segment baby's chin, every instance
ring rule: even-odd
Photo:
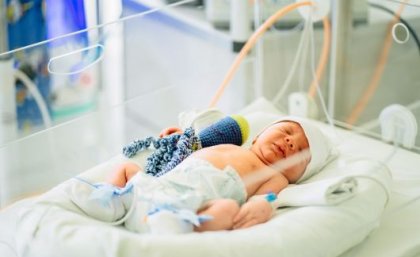
[[[283,158],[278,156],[275,152],[271,151],[264,151],[263,153],[262,151],[263,159],[264,159],[266,164],[276,165],[277,163],[283,159]]]

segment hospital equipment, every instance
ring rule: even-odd
[[[215,27],[229,27],[231,20],[230,18],[231,8],[233,8],[233,2],[226,0],[206,0],[204,5],[206,17]],[[296,2],[293,0],[265,0],[252,3],[248,2],[250,7],[248,11],[250,16],[253,16],[252,4],[258,4],[264,7],[261,13],[258,14],[265,20],[277,10],[284,6]],[[368,14],[367,5],[367,1],[355,1],[353,5],[353,13],[355,22],[360,23],[366,23]],[[292,27],[296,25],[301,22],[301,16],[297,13],[292,13],[286,17],[282,21],[277,23],[276,26],[283,27]]]
[[[99,182],[120,162],[126,160],[121,154],[122,147],[134,139],[156,134],[161,129],[177,122],[176,117],[181,111],[207,107],[218,86],[238,55],[231,53],[229,34],[209,33],[208,28],[189,27],[181,13],[191,9],[178,5],[165,5],[160,10],[151,9],[121,17],[121,20],[103,27],[112,31],[121,25],[133,31],[123,35],[128,52],[126,58],[132,61],[126,71],[127,98],[118,105],[107,105],[106,97],[101,109],[32,136],[14,141],[0,148],[0,196],[2,209],[0,213],[1,233],[0,256],[33,256],[39,253],[45,257],[58,252],[71,256],[104,254],[130,256],[140,252],[145,255],[167,256],[175,252],[188,256],[211,256],[228,254],[234,256],[384,256],[410,256],[418,253],[420,243],[418,233],[417,213],[420,208],[419,176],[416,165],[420,160],[417,142],[413,143],[417,121],[406,112],[412,112],[418,121],[417,72],[413,72],[411,67],[418,67],[420,59],[412,35],[406,43],[393,45],[389,50],[389,63],[392,69],[383,71],[381,82],[356,123],[351,125],[344,122],[374,73],[382,43],[386,42],[389,34],[384,32],[389,20],[355,28],[345,11],[352,1],[332,1],[330,47],[321,55],[327,25],[322,29],[305,21],[303,30],[268,30],[261,38],[262,56],[252,51],[241,61],[236,77],[255,63],[263,63],[261,92],[266,98],[247,98],[254,88],[241,83],[234,75],[216,106],[226,113],[242,113],[250,124],[250,140],[264,127],[279,116],[288,113],[289,102],[293,112],[308,114],[336,143],[341,156],[328,164],[323,171],[304,184],[288,188],[289,198],[278,197],[284,204],[304,206],[281,208],[268,223],[245,230],[199,234],[193,233],[175,237],[135,234],[99,223],[85,217],[66,199],[65,184],[77,174]],[[405,10],[414,10],[412,17],[401,16],[417,31],[418,26],[417,7],[406,5]],[[318,190],[316,206],[314,199],[302,198],[306,189],[298,186],[312,186]],[[403,117],[400,112],[409,118],[400,122],[412,126],[407,130],[395,123],[396,117]],[[331,194],[343,195],[345,200],[331,206]],[[105,42],[102,61],[93,65],[99,65],[112,55]],[[395,11],[405,2],[386,1]],[[318,106],[318,115],[310,115],[305,107]],[[321,58],[328,62],[323,72],[317,72]],[[127,1],[137,12],[143,6]],[[395,146],[378,140],[381,136],[392,141]],[[311,84],[315,85],[312,97],[308,97]],[[401,107],[384,109],[397,102]],[[401,134],[410,135],[407,143]],[[255,77],[249,73],[247,77],[252,82]],[[380,124],[384,126],[384,135],[379,130]],[[276,95],[282,91],[282,95],[275,101]],[[371,57],[359,60],[360,55]],[[397,79],[390,72],[397,71]],[[286,90],[281,89],[284,84],[289,85]],[[137,161],[144,160],[145,156],[141,155]],[[275,51],[283,47],[290,50]]]

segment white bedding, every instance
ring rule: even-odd
[[[16,232],[16,239],[19,256],[57,256],[57,252],[62,256],[138,256],[172,256],[175,251],[180,256],[337,256],[347,249],[363,240],[376,225],[386,202],[386,196],[382,187],[369,180],[360,180],[357,195],[337,206],[312,206],[280,209],[274,218],[268,222],[245,230],[195,233],[173,236],[140,235],[129,232],[119,227],[113,227],[86,217],[66,196],[66,182],[60,185],[19,211],[20,216]],[[336,163],[332,163],[324,173],[323,177],[334,176]],[[92,174],[100,172],[100,168],[86,172]],[[384,177],[388,174],[384,171]]]
[[[0,224],[2,228],[6,215],[20,213],[15,226],[12,221],[7,224],[10,230],[1,232],[2,237],[14,231],[14,240],[9,236],[5,238],[18,250],[20,256],[201,256],[346,256],[384,256],[378,248],[394,248],[392,256],[404,256],[403,251],[414,251],[419,244],[419,238],[406,241],[402,247],[394,247],[386,240],[397,239],[397,235],[388,236],[387,234],[396,232],[408,232],[395,227],[394,217],[409,217],[403,210],[381,221],[381,216],[387,200],[387,195],[382,187],[375,182],[367,179],[360,179],[358,192],[350,199],[336,206],[310,206],[295,208],[284,208],[277,211],[276,216],[268,222],[245,230],[196,233],[173,236],[140,235],[129,232],[119,227],[113,227],[91,219],[82,214],[78,208],[71,203],[66,195],[66,183],[61,184],[42,196],[37,198],[36,203],[32,200],[21,202],[0,213]],[[352,144],[341,149],[342,155],[345,159],[355,153],[376,159],[382,159],[391,149],[385,144],[340,130],[339,132],[347,138],[351,136]],[[99,180],[112,169],[114,163],[121,161],[122,157],[118,156],[106,163],[99,165],[83,173],[90,179]],[[350,174],[342,166],[341,158],[331,164],[321,173],[310,181]],[[400,163],[407,161],[416,162],[420,157],[406,151],[399,151],[390,163],[391,170],[401,169]],[[395,184],[391,184],[391,199],[386,210],[391,210],[400,204],[402,200],[396,192]],[[387,184],[387,172],[382,170],[379,177]],[[420,210],[419,201],[414,205],[408,208]],[[414,194],[404,192],[405,200]],[[415,219],[403,220],[407,226]],[[412,233],[402,233],[403,238],[414,234]],[[409,167],[402,167],[404,172]],[[254,118],[262,116],[254,114]],[[379,255],[374,255],[375,250]]]
[[[382,216],[379,226],[361,243],[355,246],[344,253],[339,257],[380,257],[384,256],[409,257],[420,256],[420,223],[418,220],[418,213],[420,213],[420,174],[419,169],[420,155],[399,148],[395,154],[386,161],[392,173],[392,182],[390,186],[390,200]],[[357,153],[357,156],[367,156],[379,160],[383,160],[393,151],[393,147],[376,140],[357,135],[348,131],[339,130],[341,138],[346,138],[342,152]]]

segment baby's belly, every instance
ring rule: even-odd
[[[244,183],[245,188],[248,196],[253,195],[256,191],[263,183],[267,181],[266,177],[264,178],[258,175],[262,169],[261,165],[258,165],[254,162],[252,160],[250,156],[242,156],[233,154],[223,154],[212,151],[203,151],[192,155],[188,158],[196,158],[204,160],[208,162],[215,167],[222,171],[228,166],[234,169]]]
[[[188,158],[197,158],[202,159],[210,163],[217,168],[222,170],[226,167],[229,166],[235,169],[240,176],[244,175],[251,172],[257,168],[254,162],[252,162],[249,156],[245,155],[239,151],[218,151],[214,149],[203,149],[194,153]]]

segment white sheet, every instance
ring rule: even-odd
[[[20,256],[56,256],[58,252],[62,256],[172,256],[174,252],[179,256],[297,256],[323,256],[336,256],[363,240],[371,231],[375,227],[387,200],[387,196],[382,186],[370,180],[360,180],[357,193],[350,199],[336,206],[309,206],[297,208],[286,208],[278,210],[275,217],[268,222],[245,230],[209,232],[200,234],[195,233],[173,236],[140,235],[129,232],[119,227],[113,227],[87,217],[71,202],[66,194],[67,183],[63,183],[24,208],[20,208],[16,237],[17,248]],[[88,171],[84,175],[90,179],[101,179],[111,170],[113,166],[124,158],[120,156],[107,163]],[[324,171],[310,180],[322,179],[339,175],[339,159],[326,167]],[[386,181],[387,175],[386,170],[381,170],[381,175]],[[367,168],[364,172],[371,170]]]
[[[323,179],[309,183],[299,185],[291,184],[280,192],[277,198],[273,203],[274,205],[279,207],[292,206],[309,206],[334,205],[342,202],[354,196],[357,191],[357,178],[352,176],[345,176],[341,177],[336,177],[327,179]]]
[[[171,256],[175,252],[180,256],[336,256],[365,238],[370,231],[377,225],[377,219],[382,212],[386,198],[382,188],[371,181],[364,180],[359,182],[359,191],[354,197],[337,206],[312,206],[297,208],[288,208],[279,210],[274,218],[268,222],[245,230],[231,231],[210,232],[201,234],[195,233],[173,236],[159,236],[134,234],[117,227],[112,227],[84,216],[65,196],[66,192],[66,183],[59,186],[39,199],[38,203],[28,206],[20,211],[20,219],[16,234],[19,256],[56,256],[58,252],[62,256]]]
[[[419,220],[420,206],[420,174],[418,166],[420,162],[420,155],[400,149],[388,162],[393,178],[390,187],[390,200],[385,210],[379,226],[361,243],[355,246],[344,253],[339,257],[380,257],[384,256],[409,257],[420,256],[420,224]],[[346,144],[344,151],[357,152],[361,155],[371,156],[378,159],[382,159],[392,151],[392,146],[385,145],[375,140],[358,136],[348,132],[345,132],[341,135],[353,144]]]

